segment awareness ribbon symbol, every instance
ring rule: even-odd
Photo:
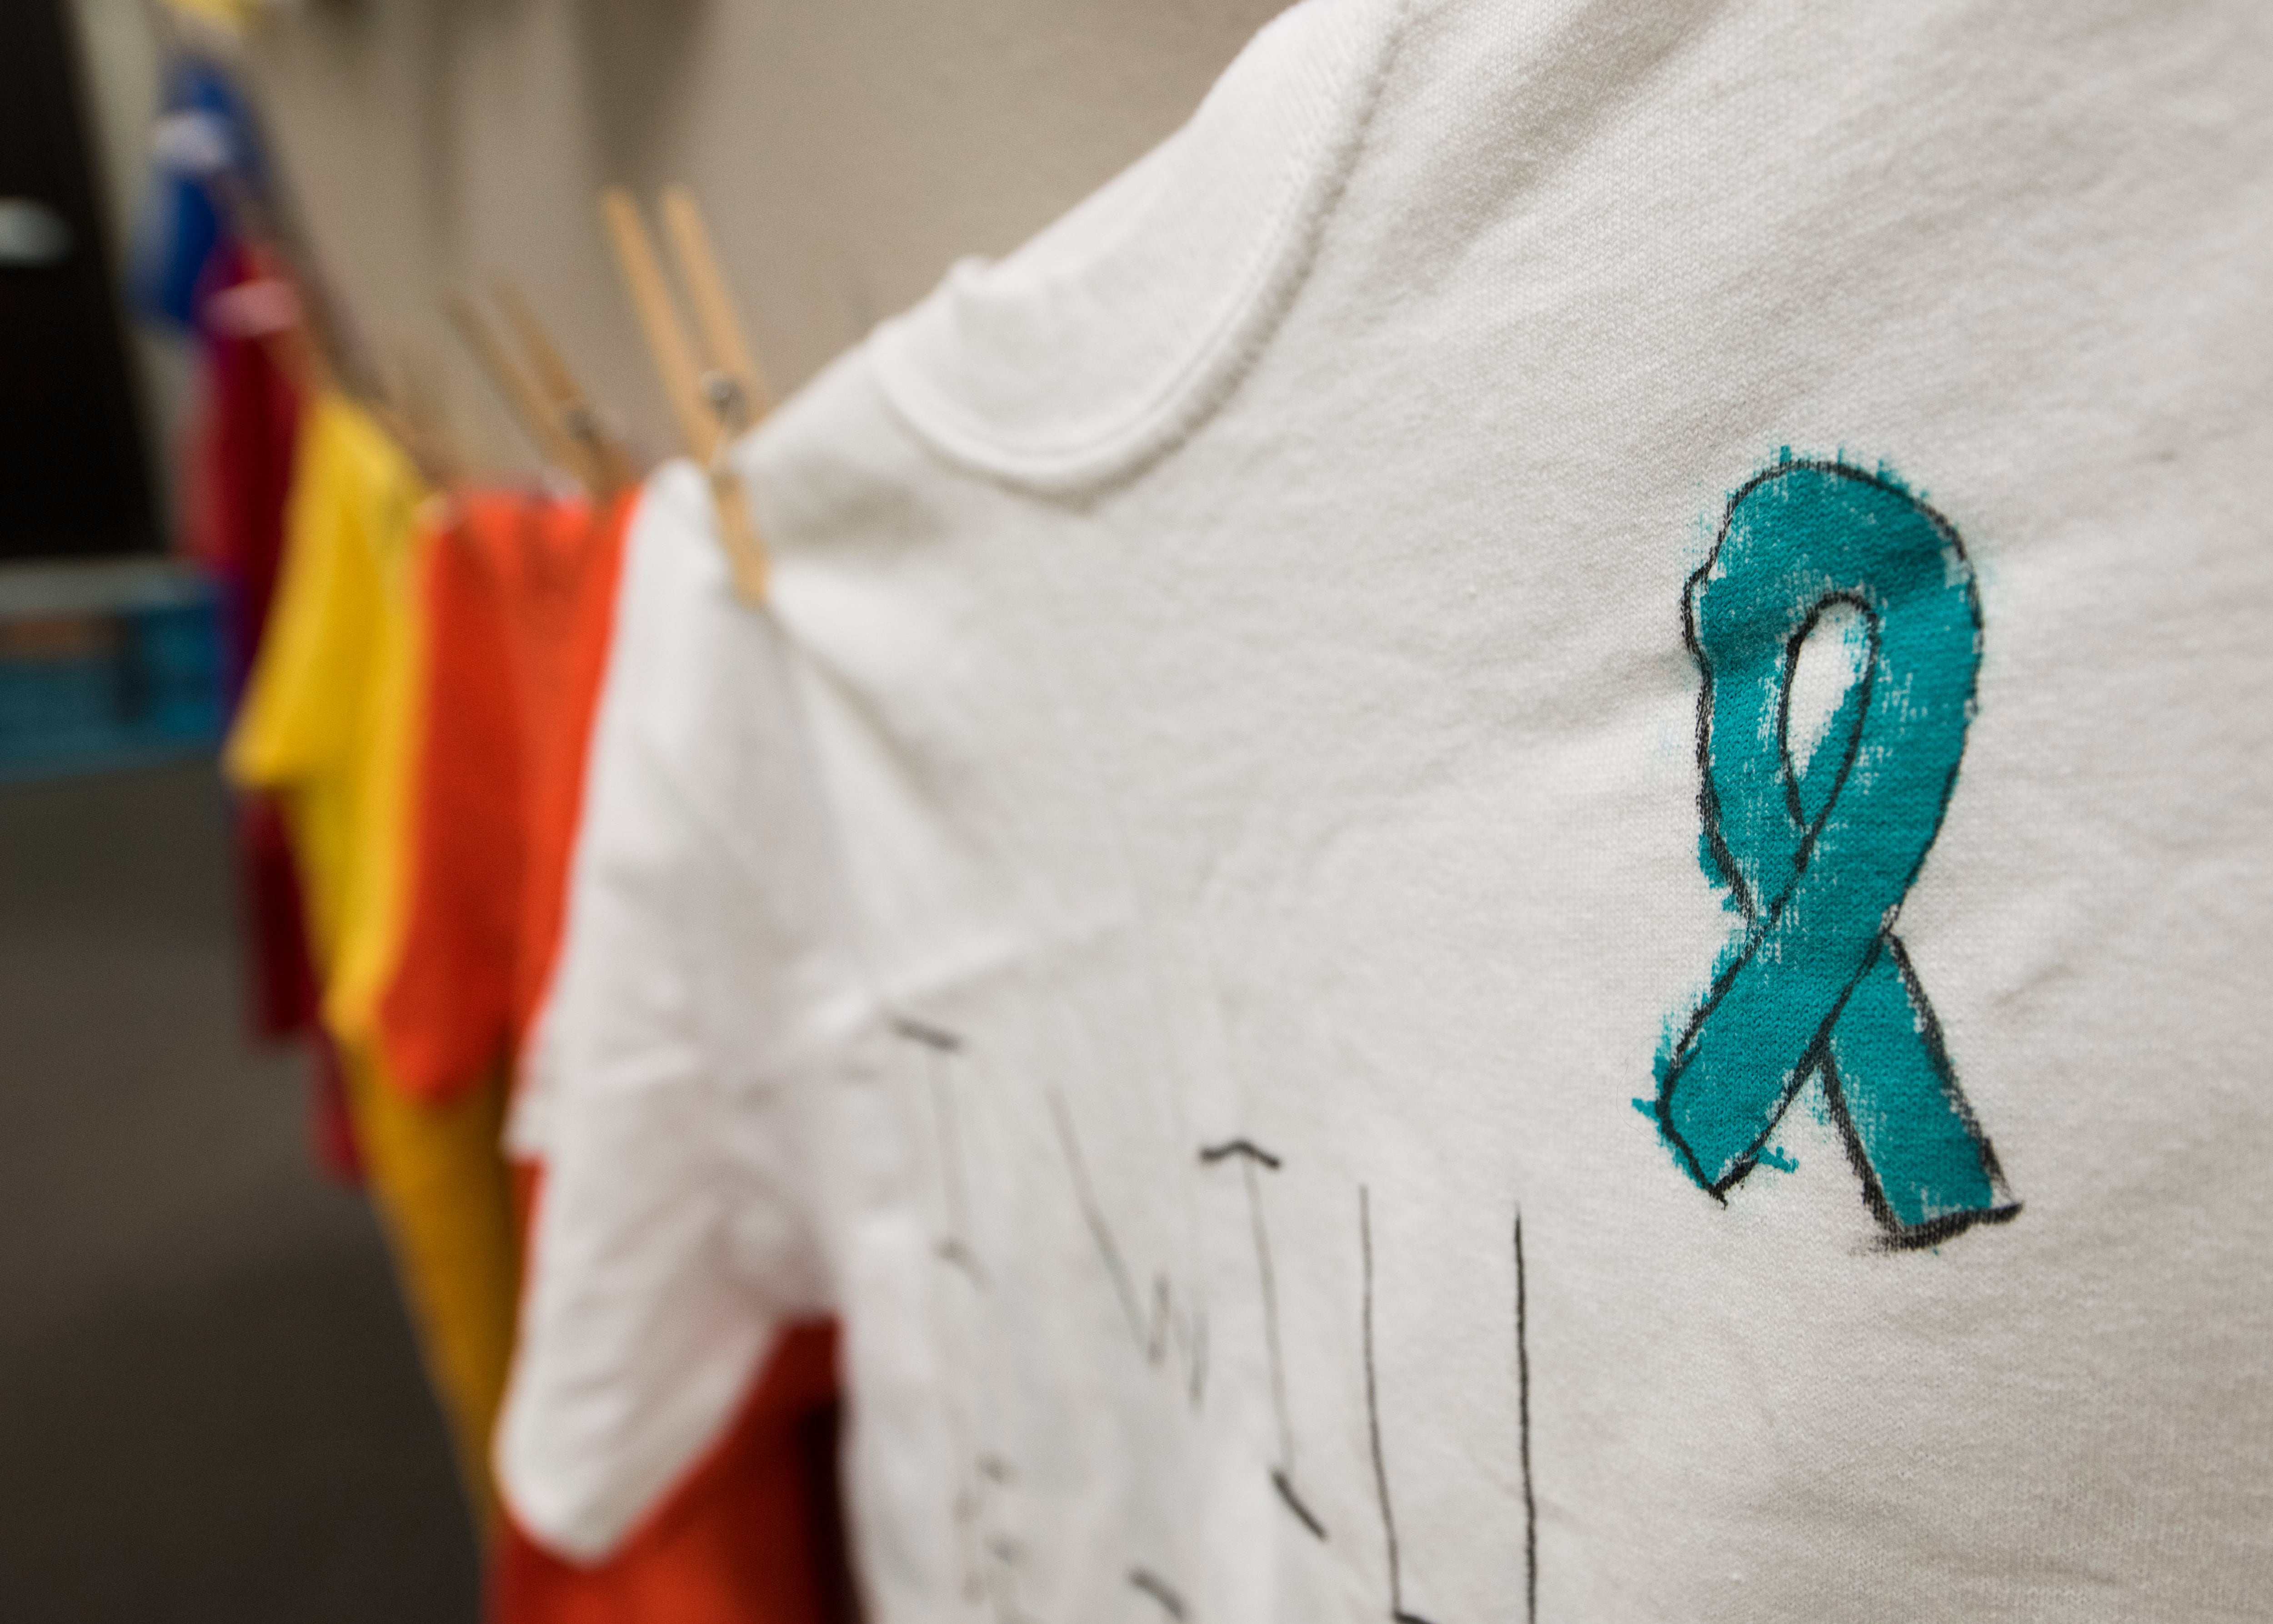
[[[2015,1213],[1992,1152],[1960,1091],[1931,1007],[1893,926],[1938,832],[1957,777],[1975,697],[1982,627],[1972,569],[1953,527],[1896,485],[1838,463],[1785,462],[1737,492],[1710,558],[1689,582],[1684,604],[1689,643],[1704,673],[1698,733],[1704,861],[1746,919],[1681,1039],[1659,1063],[1655,1117],[1690,1174],[1716,1197],[1746,1176],[1794,1095],[1816,1072],[1872,1209],[1896,1244],[1924,1245]],[[1804,765],[1790,756],[1791,680],[1802,644],[1836,605],[1856,615],[1863,645],[1860,669]]]

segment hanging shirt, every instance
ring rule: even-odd
[[[193,492],[185,522],[188,552],[225,584],[227,608],[228,685],[232,699],[240,697],[266,627],[280,568],[301,410],[297,392],[269,351],[266,331],[252,320],[268,283],[241,248],[224,241],[210,259],[196,301],[200,379],[198,417],[185,482]]]
[[[624,532],[637,495],[628,492],[596,514],[586,505],[513,492],[469,492],[437,546],[426,583],[432,635],[423,707],[422,763],[413,820],[413,870],[407,939],[380,1011],[396,1072],[413,1093],[445,1098],[521,1050],[540,1009],[556,954],[569,855],[580,814],[590,725],[609,650]],[[537,1151],[535,1129],[517,1129],[524,1154]],[[532,1118],[539,1109],[522,1100],[515,1118]]]
[[[433,538],[423,580],[426,633],[411,823],[407,932],[379,1013],[391,1074],[413,1096],[441,1103],[493,1084],[526,1041],[551,974],[582,791],[589,735],[610,644],[625,528],[638,496],[629,492],[602,510],[517,492],[466,492]],[[684,1624],[795,1624],[829,1620],[844,1559],[835,1520],[833,1334],[803,1329],[744,1372],[740,1401],[714,1437],[655,1493],[640,1525],[596,1567],[561,1560],[514,1525],[492,1553],[492,1613],[500,1624],[630,1624],[656,1617]],[[543,1108],[523,1070],[514,1077],[516,1136],[530,1209],[542,1205]]]
[[[551,530],[581,538],[593,530],[583,507],[513,492],[461,492],[448,527],[438,533],[424,581],[430,648],[419,706],[422,719],[417,788],[410,811],[409,900],[405,940],[378,1012],[394,1074],[414,1095],[444,1100],[499,1073],[513,1055],[516,1026],[514,996],[532,768],[526,717],[536,700],[516,667],[511,587],[500,575],[521,549],[547,546]]]
[[[223,238],[210,254],[194,300],[200,371],[198,417],[183,470],[186,549],[221,584],[228,663],[226,680],[232,704],[240,699],[266,630],[283,550],[285,519],[299,429],[299,395],[269,350],[264,318],[273,315],[273,289],[241,247]],[[301,1037],[310,1042],[311,1144],[320,1167],[350,1183],[361,1175],[335,1057],[314,1025],[319,992],[306,940],[300,883],[281,810],[268,796],[244,792],[236,798],[234,846],[240,936],[253,1033],[264,1041]]]
[[[423,492],[409,463],[361,409],[334,396],[312,402],[304,414],[287,523],[287,553],[272,620],[228,748],[228,768],[237,784],[274,794],[283,806],[304,888],[309,938],[323,982],[322,1019],[338,1051],[368,1183],[382,1215],[431,1378],[453,1430],[470,1501],[484,1519],[492,1502],[486,1448],[509,1354],[517,1273],[509,1184],[499,1142],[504,1104],[501,1083],[470,1089],[439,1108],[411,1098],[389,1078],[374,1013],[403,936],[406,818],[416,750],[415,704],[424,656],[416,583],[432,544],[436,508],[419,517]]]
[[[901,1515],[864,1530],[953,1527],[867,1562],[881,1618],[1264,1620],[2249,1620],[2273,1597],[2273,1118],[2260,1051],[2273,862],[2273,53],[2255,4],[1875,8],[1313,4],[1272,25],[1165,148],[1001,265],[972,265],[786,405],[739,454],[774,561],[772,609],[823,774],[920,1173],[939,1430],[862,1424],[858,1464]],[[717,885],[766,857],[762,659],[715,646],[688,611],[679,799],[716,829]],[[768,989],[744,1043],[754,1068],[799,1017]],[[871,1284],[846,1276],[851,1368],[860,1372]],[[663,1034],[694,1008],[646,980]],[[701,919],[720,899],[686,885],[671,906]]]
[[[499,1546],[493,1571],[491,1617],[502,1624],[836,1624],[855,1618],[836,1497],[836,1337],[826,1323],[801,1327],[781,1338],[724,1436],[694,1462],[625,1540],[597,1565],[564,1559],[515,1530]]]
[[[874,1013],[849,955],[824,823],[770,623],[733,598],[701,476],[675,463],[651,480],[631,526],[570,891],[568,931],[545,1014],[545,1174],[530,1244],[531,1276],[497,1459],[512,1511],[544,1545],[578,1562],[595,1563],[670,1537],[672,1491],[719,1476],[722,1439],[747,1462],[729,1476],[779,1481],[799,1447],[793,1418],[826,1404],[834,1389],[826,1334],[791,1335],[760,1384],[777,1335],[834,1301],[814,1114],[878,1109],[849,1075]],[[786,1520],[749,1504],[746,1537],[780,1553],[750,1599],[788,1618],[825,1618],[836,1561],[829,1510],[808,1488],[802,1515]]]
[[[491,547],[512,606],[512,652],[525,724],[525,859],[516,900],[516,943],[510,990],[515,1045],[527,1053],[559,956],[571,855],[581,820],[592,727],[611,642],[626,531],[640,499],[636,490],[617,495],[598,519],[578,529],[544,528],[503,558]],[[536,1143],[541,1136],[525,1124],[541,1112],[524,1078],[510,1126],[517,1141]]]

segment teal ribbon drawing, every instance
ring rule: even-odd
[[[1841,464],[1784,461],[1735,494],[1711,556],[1687,584],[1687,641],[1704,674],[1698,718],[1703,861],[1746,920],[1678,1042],[1660,1060],[1655,1114],[1663,1134],[1696,1181],[1717,1198],[1748,1174],[1796,1094],[1816,1074],[1874,1213],[1895,1244],[1929,1245],[1977,1223],[2014,1214],[1995,1156],[1961,1092],[1929,1001],[1893,926],[1937,836],[1956,781],[1975,702],[1983,629],[1973,571],[1954,527],[1895,483]],[[1806,763],[1791,757],[1791,680],[1800,650],[1827,613],[1840,605],[1854,613],[1862,644],[1860,667]]]

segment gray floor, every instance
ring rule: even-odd
[[[308,1156],[300,1058],[252,1053],[244,1037],[226,858],[226,807],[209,763],[0,788],[0,1620],[178,1620],[457,1621],[476,1616],[476,1562],[438,1415],[423,1385],[379,1241],[361,1197],[326,1184]]]

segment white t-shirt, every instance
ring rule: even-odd
[[[575,1559],[604,1559],[679,1484],[738,1414],[783,1323],[830,1309],[847,1279],[889,1279],[896,1250],[919,1259],[924,1241],[911,1210],[874,1071],[876,1010],[853,958],[832,848],[774,626],[735,599],[701,474],[675,462],[651,479],[628,534],[610,665],[596,719],[561,959],[547,1006],[543,1152],[546,1162],[514,1366],[497,1440],[499,1476],[517,1517],[547,1545]],[[886,1371],[864,1383],[881,1397],[894,1387],[889,1362],[919,1355],[919,1339],[886,1336]],[[889,1328],[889,1288],[863,1293],[879,1326]],[[838,1220],[839,1199],[874,1217]],[[825,1171],[814,1153],[835,1146]]]
[[[886,1620],[2245,1620],[2273,1611],[2273,1101],[2262,1042],[2273,868],[2273,50],[2262,3],[1874,6],[1312,4],[1266,30],[1183,133],[1017,256],[970,267],[828,373],[742,448],[869,966],[890,1013],[896,1117],[912,1150],[933,1392],[853,1382],[871,1598]],[[691,699],[702,805],[757,807],[776,791]],[[883,1270],[844,1289],[856,1351],[915,1300]],[[769,988],[743,1040],[761,1053],[791,1013]]]

